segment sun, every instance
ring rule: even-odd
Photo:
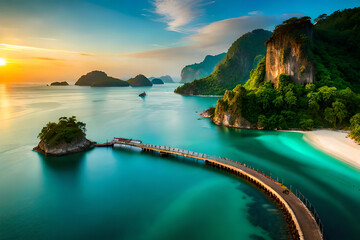
[[[0,66],[5,66],[7,62],[6,61],[5,59],[1,58],[0,59]]]

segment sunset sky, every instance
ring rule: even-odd
[[[183,66],[201,61],[208,54],[218,54],[227,50],[233,41],[243,34],[257,28],[272,29],[288,17],[305,15],[315,18],[323,13],[329,14],[337,10],[359,6],[359,0],[303,0],[295,4],[287,0],[268,1],[264,0],[204,0],[89,0],[85,1],[75,0],[12,0],[10,1],[0,1],[0,59],[5,59],[8,63],[0,68],[0,83],[48,83],[61,80],[73,83],[83,74],[93,70],[102,70],[114,77],[126,79],[140,73],[149,77],[168,74],[176,78],[180,78],[180,72]]]

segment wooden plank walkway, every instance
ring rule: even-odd
[[[323,236],[317,222],[308,209],[299,198],[298,198],[290,191],[286,194],[280,183],[266,175],[255,170],[239,162],[228,159],[195,152],[182,149],[158,145],[129,142],[111,141],[106,146],[117,144],[131,146],[140,148],[146,151],[158,151],[161,155],[168,154],[177,155],[195,159],[203,160],[206,164],[223,169],[240,176],[253,183],[262,190],[279,204],[284,213],[290,228],[293,239],[308,240],[314,240],[323,239]]]

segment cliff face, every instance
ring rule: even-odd
[[[222,53],[214,56],[210,55],[207,55],[204,60],[200,63],[191,64],[184,67],[181,72],[181,82],[191,82],[196,79],[204,78],[210,74],[214,71],[216,65],[224,58],[226,54]]]
[[[69,143],[64,143],[53,146],[52,146],[48,144],[43,141],[40,141],[37,147],[33,149],[48,156],[62,156],[66,155],[80,152],[88,150],[91,146],[91,141],[90,141],[84,137],[85,138],[76,139]]]
[[[226,91],[223,98],[218,100],[212,120],[215,124],[229,127],[242,128],[256,128],[256,124],[252,124],[243,116],[242,112],[242,108],[244,93],[244,89],[238,89],[234,91]]]
[[[309,42],[312,41],[313,33],[312,25],[310,21],[301,21],[297,22],[295,21],[289,25],[280,25],[275,29],[271,38],[267,41],[266,62],[266,80],[273,82],[277,87],[280,74],[284,73],[289,75],[291,80],[296,84],[313,83],[315,80],[314,67],[312,62],[310,61],[309,56],[310,49]]]

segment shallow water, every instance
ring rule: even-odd
[[[324,224],[328,239],[356,239],[360,232],[357,228],[360,223],[360,180],[359,171],[313,148],[302,139],[302,134],[298,133],[246,130],[238,130],[215,126],[207,119],[199,118],[199,111],[215,105],[217,97],[185,97],[172,93],[177,84],[166,84],[149,88],[113,88],[22,86],[0,86],[0,239],[77,239],[81,238],[96,239],[247,239],[287,239],[286,227],[280,213],[267,197],[242,180],[205,166],[200,162],[178,158],[161,158],[155,155],[124,149],[99,148],[64,158],[45,158],[30,149],[38,143],[37,134],[48,121],[55,121],[62,116],[76,115],[78,119],[87,123],[87,134],[89,139],[101,142],[117,137],[140,139],[145,143],[160,144],[221,156],[246,163],[284,181],[286,185],[300,190],[315,206]],[[136,96],[144,90],[148,93],[144,100]]]

